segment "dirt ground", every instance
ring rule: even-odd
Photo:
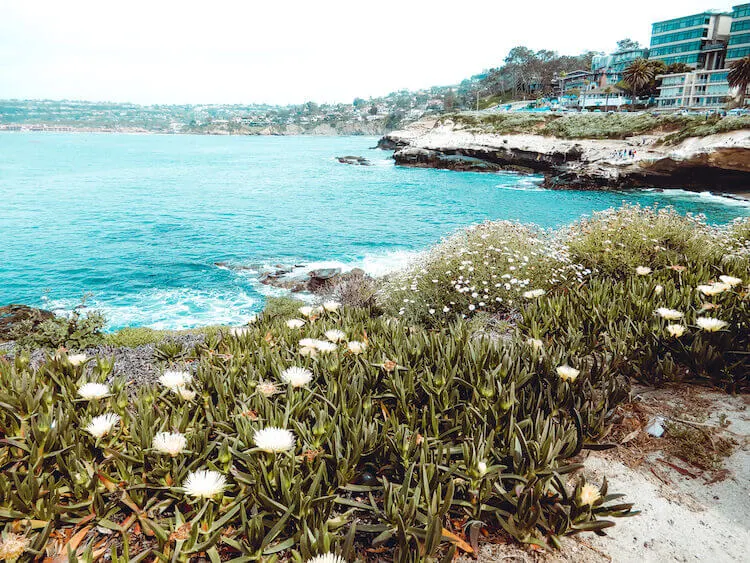
[[[730,395],[697,387],[635,389],[633,402],[619,409],[615,417],[615,424],[607,440],[621,445],[611,450],[587,453],[582,459],[587,477],[599,483],[606,474],[611,492],[627,493],[624,502],[634,502],[641,515],[616,520],[616,526],[607,530],[607,536],[603,537],[587,534],[565,540],[565,549],[558,553],[548,553],[506,544],[484,544],[477,560],[488,563],[536,562],[553,563],[564,562],[588,563],[737,562],[750,560],[750,450],[748,438],[750,434],[750,397]],[[644,429],[656,414],[666,418],[666,432],[662,438],[650,437]],[[727,458],[717,452],[728,453],[727,444],[733,451]],[[461,557],[462,563],[473,560]]]

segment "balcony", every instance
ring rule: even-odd
[[[702,52],[712,52],[724,50],[726,47],[726,42],[722,41],[711,41],[702,44],[701,49]]]

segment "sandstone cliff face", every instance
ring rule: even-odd
[[[523,134],[501,135],[468,131],[449,121],[438,124],[434,122],[416,122],[404,130],[389,133],[378,143],[381,148],[395,150],[394,159],[401,165],[461,170],[494,171],[506,169],[544,173],[546,187],[588,189],[644,187],[670,187],[730,191],[746,191],[750,185],[750,130],[741,130],[700,138],[690,138],[675,146],[660,145],[658,137],[642,135],[623,140],[572,140]]]

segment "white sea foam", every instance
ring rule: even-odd
[[[323,260],[309,261],[299,260],[294,262],[303,265],[294,267],[289,273],[285,275],[285,279],[305,279],[310,271],[325,269],[338,269],[345,273],[357,268],[361,269],[371,276],[378,277],[402,270],[423,253],[420,251],[397,250],[367,255],[360,259],[354,259],[350,261],[342,260]],[[286,294],[284,290],[261,284],[257,281],[259,275],[258,271],[243,268],[235,270],[238,276],[245,278],[251,283],[258,284],[257,290],[263,294],[272,296]],[[262,271],[272,272],[278,269],[276,265],[285,261],[270,261],[258,269]]]
[[[111,330],[127,326],[143,326],[159,329],[184,329],[213,324],[244,324],[261,306],[260,300],[243,290],[204,291],[187,288],[177,289],[156,289],[138,294],[125,296],[96,296],[87,301],[87,308],[103,313]],[[50,301],[45,305],[57,314],[67,315],[80,301],[64,299]]]
[[[708,191],[698,192],[671,188],[662,190],[658,189],[646,189],[642,191],[657,194],[661,198],[670,199],[693,200],[699,200],[705,202],[710,202],[728,206],[750,208],[750,200],[725,194],[715,193]]]

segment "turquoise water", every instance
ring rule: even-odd
[[[715,223],[750,214],[750,209],[715,196],[677,192],[673,194],[547,191],[537,187],[541,178],[509,174],[483,174],[394,167],[387,152],[370,149],[378,139],[358,137],[249,137],[92,134],[0,133],[0,304],[17,302],[64,311],[76,305],[84,294],[90,294],[87,304],[105,312],[112,328],[130,325],[183,328],[211,323],[239,323],[262,308],[264,296],[275,291],[256,282],[263,265],[332,263],[381,273],[404,263],[411,256],[461,227],[487,219],[513,219],[549,227],[569,223],[583,215],[625,202],[671,203],[681,211],[703,212]],[[375,163],[370,167],[338,164],[335,155],[364,155]],[[216,261],[251,267],[243,271],[216,267]]]

